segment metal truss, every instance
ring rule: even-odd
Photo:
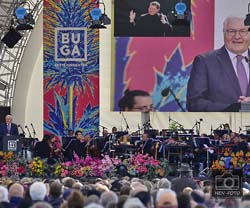
[[[12,106],[13,99],[15,86],[16,81],[20,64],[22,59],[23,54],[29,38],[31,34],[32,30],[25,30],[23,31],[19,31],[23,36],[16,45],[12,48],[8,48],[4,43],[0,41],[0,106]],[[32,11],[33,17],[36,22],[40,13],[42,12],[43,2],[42,0],[0,0],[0,40],[4,37],[11,27],[13,23],[13,19],[15,10],[19,4],[26,3]]]

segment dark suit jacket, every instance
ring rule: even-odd
[[[225,45],[223,47],[217,50],[203,54],[204,55],[199,55],[194,59],[193,66],[188,84],[187,91],[187,107],[188,111],[207,112],[214,112],[223,111],[229,106],[234,103],[237,103],[238,98],[242,95],[238,79],[227,51],[226,50]],[[250,96],[250,84],[248,87],[247,96]]]
[[[0,136],[6,136],[8,132],[6,123],[4,123],[0,125]],[[10,135],[19,135],[18,128],[16,124],[12,123],[11,124]]]

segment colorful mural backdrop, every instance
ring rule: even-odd
[[[214,0],[206,0],[202,1],[196,0],[191,0],[191,8],[192,16],[190,37],[115,37],[115,44],[114,76],[113,78],[114,84],[111,110],[119,111],[118,102],[124,95],[125,89],[134,90],[141,90],[149,92],[152,97],[154,107],[156,111],[182,111],[180,104],[186,112],[186,92],[187,84],[192,66],[192,62],[195,56],[199,54],[213,49],[214,45]],[[178,100],[174,99],[175,95]],[[177,104],[179,100],[180,105]]]
[[[88,28],[91,25],[90,12],[96,5],[96,0],[44,0],[44,53],[44,131],[50,133],[60,136],[65,136],[69,130],[75,131],[79,129],[83,129],[83,134],[93,134],[99,128],[99,34],[98,30]]]

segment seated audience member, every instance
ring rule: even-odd
[[[9,195],[10,203],[12,207],[19,207],[19,204],[23,201],[25,192],[24,187],[19,183],[13,183],[9,188]]]
[[[121,111],[134,111],[145,112],[149,112],[154,110],[153,106],[153,102],[151,97],[149,93],[141,90],[134,90],[130,91],[128,89],[125,93],[125,94],[119,101],[119,107]]]
[[[133,207],[140,208],[146,208],[143,204],[138,198],[132,197],[133,198],[128,198],[125,203],[124,202],[123,208],[135,208]]]
[[[11,208],[12,207],[10,203],[9,202],[8,193],[8,189],[5,187],[0,185],[0,207],[9,208]]]
[[[191,198],[190,194],[186,193],[180,193],[177,195],[178,207],[185,208],[191,208]]]
[[[178,194],[183,191],[184,188],[189,187],[193,189],[197,189],[198,188],[198,184],[197,183],[192,177],[192,170],[189,165],[189,164],[182,163],[181,166],[180,170],[179,168],[178,170],[180,174],[180,176],[176,178],[173,179],[171,183],[172,185],[171,189],[175,191]]]
[[[107,207],[112,204],[112,205],[116,205],[118,202],[118,197],[116,193],[112,191],[106,191],[102,193],[100,199],[100,203],[105,207]]]
[[[55,181],[50,184],[49,194],[49,198],[48,202],[54,207],[52,208],[59,208],[60,206],[63,202],[63,198],[61,197],[62,193],[62,184],[57,181]]]
[[[171,183],[167,178],[163,178],[159,180],[157,184],[157,188],[160,189],[160,188],[167,189],[171,189]]]
[[[31,208],[55,208],[53,207],[49,204],[50,203],[45,202],[35,202],[37,203],[33,204]]]
[[[178,203],[177,199],[176,194],[175,192],[169,189],[160,189],[157,191],[156,198],[156,208],[168,207],[169,208],[178,208]]]
[[[140,199],[140,200],[144,205],[145,207],[150,208],[152,204],[150,192],[140,191],[142,192],[139,192],[136,194],[135,195],[136,198]]]

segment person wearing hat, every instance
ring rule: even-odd
[[[192,170],[189,165],[190,164],[182,163],[180,169],[179,167],[178,171],[180,174],[180,176],[176,178],[173,179],[171,185],[171,189],[175,191],[177,194],[183,191],[184,188],[189,187],[193,189],[195,189],[199,188],[198,184],[197,183],[192,177]]]

